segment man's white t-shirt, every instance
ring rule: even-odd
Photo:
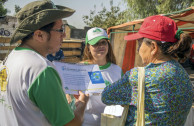
[[[74,117],[74,114],[67,102],[65,94],[62,88],[61,80],[59,76],[52,63],[42,56],[36,52],[27,48],[17,47],[10,53],[5,63],[5,65],[7,72],[7,84],[1,85],[0,98],[1,101],[0,106],[0,126],[51,126],[49,125],[57,126],[64,125],[71,121]],[[3,86],[6,87],[3,91]]]

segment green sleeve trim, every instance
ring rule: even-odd
[[[30,50],[35,51],[29,48],[20,47],[16,47],[15,50]]]
[[[99,69],[102,70],[106,69],[111,66],[111,63],[109,61],[108,63],[102,66],[99,66]],[[86,65],[90,64],[86,61],[84,61],[84,64]]]
[[[100,71],[101,70],[106,69],[109,67],[110,67],[111,63],[109,61],[108,63],[102,66],[99,66]]]
[[[35,52],[37,53],[39,53],[34,50],[29,48],[20,47],[17,47],[13,50],[19,51],[24,50],[30,50]]]
[[[68,104],[65,94],[62,88],[62,85],[61,80],[56,70],[51,67],[47,67],[35,80],[32,84],[30,88],[28,90],[28,95],[32,102],[34,102],[37,107],[40,108],[40,109],[45,116],[52,125],[53,126],[59,126],[64,125],[71,121],[74,117],[74,113],[73,112]]]

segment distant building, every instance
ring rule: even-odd
[[[84,27],[84,29],[71,29],[71,38],[82,39],[84,39],[86,35],[87,31],[92,27]]]
[[[65,24],[65,31],[66,35],[65,40],[69,40],[70,39],[70,35],[71,29],[68,24],[66,20],[63,20],[63,24]]]
[[[11,37],[16,28],[17,22],[17,21],[16,17],[10,16],[4,16],[0,17],[0,36],[3,37]]]

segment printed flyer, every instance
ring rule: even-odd
[[[57,70],[61,77],[63,85],[63,90],[64,88],[65,93],[70,94],[78,94],[78,92],[79,90],[87,94],[88,93],[101,93],[105,87],[106,87],[101,73],[99,69],[99,66],[95,64],[91,65],[77,64],[73,64],[55,61],[53,62]]]

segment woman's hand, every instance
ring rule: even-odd
[[[71,96],[68,94],[66,94],[66,97],[69,105],[72,101]]]
[[[76,108],[78,105],[78,104],[82,103],[86,105],[89,99],[89,94],[85,94],[81,91],[79,91],[79,95],[74,95],[76,101],[75,102]]]

